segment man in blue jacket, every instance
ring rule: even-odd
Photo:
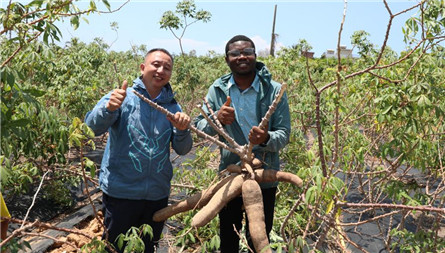
[[[255,156],[263,162],[263,169],[280,170],[279,157],[279,151],[289,142],[290,130],[290,116],[286,92],[283,96],[276,110],[272,115],[266,130],[258,127],[281,87],[279,83],[273,81],[271,75],[264,64],[256,61],[255,45],[251,39],[243,35],[237,35],[228,41],[225,48],[226,56],[226,62],[231,70],[230,74],[225,75],[216,80],[209,89],[206,97],[213,111],[217,112],[217,117],[231,137],[241,145],[247,144],[249,141],[255,145],[253,149]],[[243,202],[240,196],[227,204],[219,213],[220,223],[221,253],[239,252],[239,236],[233,227],[240,231],[242,227],[243,212],[242,207]],[[266,231],[268,236],[272,228],[274,212],[275,198],[277,183],[261,184],[263,197]],[[221,148],[221,159],[219,169],[223,171],[229,164],[235,164],[240,162],[239,156]],[[197,128],[211,135],[217,134],[215,130],[210,126],[201,114],[195,121]],[[250,248],[254,249],[246,224],[247,236]],[[208,113],[207,107],[202,108]]]
[[[154,252],[154,248],[161,235],[164,223],[152,221],[152,216],[158,210],[167,206],[173,172],[170,156],[170,145],[179,156],[188,153],[192,146],[192,138],[188,127],[190,123],[190,117],[181,111],[180,107],[175,100],[169,81],[172,75],[173,59],[170,53],[166,49],[156,48],[151,50],[146,54],[144,62],[140,66],[141,76],[133,81],[133,87],[129,88],[125,80],[121,89],[115,89],[100,100],[91,112],[87,113],[85,121],[88,126],[92,128],[96,135],[100,135],[108,131],[109,135],[101,165],[99,179],[100,187],[103,192],[104,218],[104,223],[107,229],[109,242],[113,243],[120,253],[124,250],[118,248],[115,240],[120,233],[125,234],[132,226],[139,227],[143,224],[149,224],[153,230],[153,239],[148,236],[142,237],[145,244],[145,252]],[[135,95],[132,90],[136,91],[173,113],[174,117],[168,118]]]

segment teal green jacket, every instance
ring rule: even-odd
[[[265,147],[257,145],[253,148],[254,155],[263,162],[263,169],[280,170],[279,152],[289,141],[291,127],[290,124],[290,118],[289,107],[286,93],[285,93],[272,116],[269,122],[269,127],[268,131],[270,138]],[[278,82],[273,81],[270,73],[263,63],[257,62],[256,68],[260,81],[260,85],[256,107],[258,123],[264,117],[275,97],[279,93],[281,86]],[[211,86],[206,97],[215,114],[226,101],[229,94],[228,83],[232,75],[231,73],[216,80]],[[236,142],[241,145],[249,143],[244,136],[239,124],[236,120],[234,123],[223,127]],[[221,148],[221,157],[219,170],[224,170],[229,164],[235,164],[240,162],[240,156]],[[194,121],[195,126],[199,129],[210,135],[218,134],[210,125],[204,117],[200,114]],[[276,187],[277,183],[268,183],[266,184],[260,184],[262,188]],[[205,105],[203,105],[203,109],[207,114],[209,113]],[[221,136],[220,141],[225,141]]]

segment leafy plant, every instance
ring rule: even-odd
[[[153,236],[153,232],[151,226],[144,224],[139,228],[133,227],[128,230],[125,235],[121,234],[116,238],[117,244],[119,248],[120,249],[125,251],[123,252],[144,252],[145,248],[145,246],[141,238],[142,236],[146,236],[148,235],[151,239]],[[124,245],[125,243],[125,247],[123,247]]]
[[[211,17],[211,13],[207,11],[201,10],[197,11],[196,6],[193,0],[185,0],[178,2],[175,12],[180,16],[176,16],[173,11],[168,11],[164,12],[159,23],[161,29],[169,29],[172,33],[176,39],[178,39],[182,55],[184,54],[182,43],[182,39],[184,35],[187,28],[194,23],[201,21],[205,23],[210,21]],[[181,28],[183,29],[180,35],[178,35],[173,31]],[[188,19],[192,19],[191,23]]]

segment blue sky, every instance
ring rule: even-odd
[[[183,38],[183,45],[185,53],[195,49],[198,55],[206,55],[210,49],[218,53],[223,53],[225,44],[234,35],[243,34],[252,38],[256,45],[257,50],[264,50],[270,47],[274,8],[277,4],[277,15],[275,31],[279,36],[277,42],[279,46],[289,47],[295,44],[301,39],[306,39],[312,47],[316,57],[320,57],[325,50],[336,48],[340,26],[344,10],[345,2],[338,0],[312,1],[287,0],[277,1],[230,1],[194,0],[198,10],[202,9],[210,12],[212,17],[209,23],[197,22],[188,27]],[[89,43],[96,37],[100,37],[108,44],[112,44],[111,50],[124,51],[131,49],[131,45],[145,45],[149,48],[156,47],[163,47],[176,54],[181,53],[178,41],[169,30],[160,29],[159,21],[163,13],[168,10],[174,11],[178,1],[167,1],[133,0],[114,13],[108,14],[97,14],[86,16],[90,24],[82,22],[79,28],[74,31],[67,20],[59,26],[63,35],[62,42],[68,41],[73,37],[78,37],[81,41]],[[383,1],[368,1],[348,0],[347,4],[346,15],[341,44],[351,48],[350,38],[354,31],[364,30],[371,34],[369,38],[374,44],[382,45],[389,19],[389,15]],[[406,19],[417,13],[411,11],[396,18],[393,22],[388,45],[397,52],[405,49],[402,28]],[[392,12],[396,13],[416,4],[416,1],[387,0]],[[113,10],[117,8],[125,1],[110,1]],[[110,22],[118,22],[118,35],[111,29]],[[90,1],[81,1],[76,4],[81,8]],[[100,9],[105,10],[103,4],[98,4]]]

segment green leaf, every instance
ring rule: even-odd
[[[14,120],[10,122],[9,123],[7,126],[12,127],[24,127],[30,124],[32,122],[28,119],[17,119],[19,120]]]
[[[343,182],[340,178],[336,177],[331,177],[329,181],[330,185],[334,187],[337,193],[341,193],[340,192],[344,186],[344,180]]]
[[[330,213],[330,212],[332,209],[334,205],[334,201],[332,200],[331,200],[328,205],[326,209],[326,213]]]
[[[315,186],[310,187],[307,191],[306,195],[306,199],[305,199],[307,204],[311,204],[314,203],[317,196],[317,187]]]
[[[422,94],[421,96],[420,94],[418,101],[418,105],[422,107],[427,106],[431,106],[431,101],[426,96]]]
[[[188,236],[191,242],[194,243],[196,242],[196,240],[192,233],[188,233]]]
[[[102,0],[102,1],[108,10],[111,10],[111,7],[108,1],[106,0]]]
[[[15,82],[15,76],[10,72],[6,72],[7,83],[11,86],[13,86]]]
[[[9,169],[7,169],[7,167],[2,165],[1,167],[0,165],[0,169],[1,173],[0,172],[1,181],[2,185],[6,185],[5,184],[8,180],[9,179],[11,174]],[[4,158],[4,156],[1,157]]]
[[[46,91],[41,90],[34,88],[30,88],[32,89],[24,89],[23,92],[26,93],[27,93],[35,97],[40,97],[46,94]]]
[[[145,235],[149,234],[151,239],[153,236],[153,230],[151,226],[147,224],[145,224],[142,226],[143,232],[144,236]]]
[[[391,105],[387,106],[382,112],[382,114],[386,114],[391,110],[393,106]]]
[[[44,0],[34,0],[27,5],[29,6],[33,6],[33,5],[37,6],[41,6],[43,4]]]
[[[97,8],[96,3],[94,1],[90,1],[90,9],[92,10],[96,10]]]
[[[71,25],[73,26],[74,30],[77,30],[79,26],[79,16],[73,16],[70,20]]]
[[[95,163],[86,157],[84,157],[85,166],[90,169],[95,168]]]
[[[82,123],[81,126],[82,131],[85,135],[86,137],[93,138],[95,135],[93,130],[84,123]]]
[[[79,138],[79,135],[77,134],[71,134],[69,138],[69,146],[72,147],[81,147],[81,142]],[[74,146],[73,144],[74,142]]]

